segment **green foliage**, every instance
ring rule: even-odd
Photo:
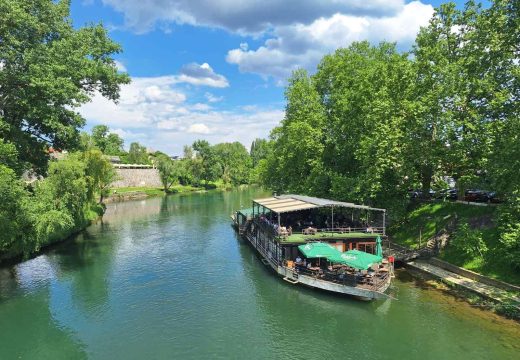
[[[211,146],[206,140],[198,140],[193,143],[192,149],[196,152],[196,158],[193,162],[192,171],[196,180],[204,181],[206,185],[211,181],[215,181],[222,170],[220,165],[217,160],[214,149]]]
[[[461,223],[458,227],[452,238],[451,243],[454,247],[463,253],[472,257],[478,257],[483,258],[488,249],[482,237],[482,232],[478,230],[470,228],[469,224],[465,223]]]
[[[0,138],[0,164],[3,164],[11,169],[15,170],[18,175],[22,175],[21,174],[24,168],[24,164],[18,161],[18,153],[14,144],[8,142]]]
[[[124,162],[131,164],[150,164],[150,159],[147,150],[145,146],[143,146],[137,142],[132,142],[130,146],[128,154],[125,159],[126,161]]]
[[[162,155],[157,158],[157,167],[161,181],[163,185],[165,192],[169,191],[170,187],[179,181],[179,166],[171,159],[167,156]]]
[[[23,249],[25,245],[27,234],[26,212],[24,208],[24,199],[27,195],[20,181],[13,170],[5,166],[0,164],[0,254],[14,248],[18,250]]]
[[[237,142],[231,143],[221,143],[213,146],[216,161],[219,165],[221,171],[219,176],[223,181],[226,184],[238,185],[248,183],[251,167],[251,158],[246,149],[241,143]]]
[[[118,134],[110,133],[108,126],[104,125],[97,125],[92,128],[92,134],[89,139],[86,133],[81,134],[81,139],[82,147],[86,150],[93,146],[99,149],[103,154],[108,155],[120,155],[124,154],[123,146],[124,142],[122,138]]]
[[[517,270],[520,270],[520,189],[513,191],[506,205],[500,209],[497,218],[500,225],[499,227],[500,235],[500,242],[502,246],[504,256],[506,257]]]
[[[90,149],[81,154],[82,159],[85,164],[85,174],[88,184],[87,190],[88,188],[87,196],[90,201],[94,200],[94,195],[99,193],[99,203],[103,203],[103,198],[108,195],[109,187],[116,179],[117,175],[115,170],[111,163],[108,161],[100,150]]]
[[[269,141],[265,139],[257,138],[252,143],[250,149],[250,154],[253,168],[256,168],[260,161],[263,159],[267,158],[269,151]]]
[[[0,72],[0,112],[3,122],[8,126],[0,128],[0,137],[17,146],[20,163],[27,162],[42,171],[45,167],[48,159],[46,151],[49,145],[57,149],[72,148],[76,147],[78,142],[78,128],[84,125],[84,120],[74,109],[87,102],[96,91],[110,99],[117,99],[120,84],[129,83],[129,76],[118,72],[111,56],[121,51],[120,46],[110,40],[105,29],[100,25],[96,25],[75,29],[69,17],[70,1],[32,0],[1,0],[0,5],[0,58],[2,62],[2,68]]]

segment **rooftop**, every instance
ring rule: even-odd
[[[258,204],[275,213],[282,213],[324,207],[343,207],[385,212],[387,210],[346,202],[342,202],[328,199],[292,194],[285,195],[281,195],[268,198],[252,200],[254,203]]]

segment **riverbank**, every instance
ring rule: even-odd
[[[430,279],[434,279],[439,284],[443,284],[442,288],[448,286],[456,296],[466,299],[469,304],[482,306],[485,309],[493,311],[502,316],[520,321],[520,293],[516,287],[487,278],[479,274],[472,274],[469,272],[438,260],[432,258],[432,261],[417,260],[406,264],[405,267],[414,274],[422,273],[427,275]]]
[[[441,259],[459,267],[481,274],[488,277],[515,285],[520,285],[520,272],[516,270],[509,264],[503,261],[503,246],[499,239],[499,235],[495,220],[499,206],[479,206],[445,201],[434,201],[436,202],[418,203],[412,204],[407,215],[398,222],[389,227],[389,234],[391,242],[415,250],[423,249],[429,246],[428,241],[438,238],[440,242],[447,244],[436,256]]]
[[[405,266],[407,273],[423,285],[440,292],[453,297],[483,311],[494,313],[498,316],[520,322],[520,316],[519,303],[513,299],[519,294],[502,291],[499,289],[472,281],[463,277],[447,272],[423,262],[413,262]]]
[[[8,251],[0,253],[0,266],[12,265],[35,257],[39,255],[47,249],[53,246],[69,240],[83,231],[102,217],[105,209],[102,205],[97,204],[86,212],[83,221],[79,224],[71,228],[64,230],[59,228],[50,233],[44,242],[41,243],[36,251],[32,251],[28,253],[21,247],[12,248]]]
[[[161,187],[132,187],[114,188],[110,189],[110,195],[105,199],[105,203],[110,203],[123,201],[143,199],[151,197],[163,196],[177,194],[197,192],[202,192],[210,190],[229,190],[233,187],[222,182],[211,182],[206,185],[199,186],[187,185],[173,185],[167,192]]]

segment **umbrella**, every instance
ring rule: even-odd
[[[381,240],[380,236],[377,236],[376,243],[376,254],[374,254],[380,257],[383,257],[383,251],[382,249]]]

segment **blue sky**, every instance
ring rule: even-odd
[[[407,1],[401,0],[168,0],[72,0],[71,18],[75,26],[101,22],[109,29],[111,37],[123,46],[123,53],[116,56],[118,66],[132,77],[132,83],[122,88],[120,101],[117,105],[98,96],[78,110],[87,120],[86,130],[97,124],[105,124],[125,139],[126,146],[133,141],[137,141],[152,149],[180,155],[183,146],[201,138],[211,143],[240,141],[248,148],[254,137],[268,137],[269,132],[284,116],[284,84],[291,71],[297,68],[306,68],[312,73],[322,56],[358,40],[368,40],[374,43],[384,40],[395,41],[402,50],[409,49],[420,26],[426,25],[435,7],[443,2],[436,0]]]

